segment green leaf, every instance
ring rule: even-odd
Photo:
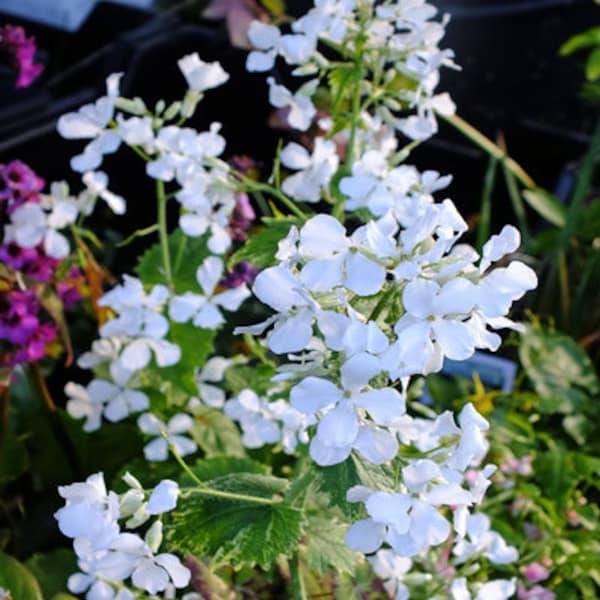
[[[204,452],[207,457],[212,457],[225,455],[232,456],[243,457],[247,454],[242,443],[239,431],[235,424],[220,410],[207,407],[198,407],[194,412],[195,422],[191,431],[191,435],[198,445]]]
[[[259,268],[265,268],[276,264],[275,254],[277,253],[279,241],[285,238],[293,224],[297,226],[301,225],[299,219],[291,217],[279,218],[263,217],[262,221],[266,225],[259,232],[253,233],[245,244],[229,258],[228,264],[230,268],[237,263],[243,261],[247,261]]]
[[[200,289],[196,279],[196,270],[210,253],[207,247],[207,235],[194,238],[185,236],[181,230],[178,229],[168,236],[168,243],[172,266],[173,280],[176,292],[180,294],[187,291],[199,293]],[[136,273],[143,282],[148,285],[155,284],[165,284],[165,276],[163,270],[162,254],[160,244],[157,243],[150,247],[141,257],[135,269]]]
[[[587,440],[589,435],[594,431],[595,425],[591,419],[582,414],[575,415],[568,415],[563,420],[563,426],[565,430],[575,441],[580,446],[584,444]]]
[[[595,82],[600,76],[600,48],[596,48],[596,49],[592,51],[588,58],[586,62],[586,67],[585,71],[587,80],[591,83]]]
[[[567,210],[560,200],[542,188],[536,188],[529,190],[524,190],[523,194],[526,201],[535,211],[549,222],[559,227],[565,226]]]
[[[4,553],[0,553],[0,586],[10,593],[12,600],[45,600],[40,587],[36,579],[29,569],[12,557]]]
[[[13,432],[8,432],[3,438],[3,443],[0,449],[0,485],[6,484],[22,475],[29,468],[29,460],[26,447]]]
[[[260,396],[264,394],[271,389],[273,385],[271,379],[275,373],[275,369],[269,365],[261,364],[252,366],[248,365],[235,365],[227,369],[225,376],[225,385],[228,391],[233,395],[239,394],[243,389],[250,388]]]
[[[581,49],[600,45],[600,27],[594,27],[582,33],[573,36],[562,45],[559,51],[562,56],[567,56]]]
[[[223,456],[212,458],[200,459],[191,466],[192,471],[203,481],[210,480],[235,473],[247,473],[267,475],[269,471],[268,467],[252,459],[243,457]]]
[[[348,526],[324,517],[314,516],[308,516],[306,530],[306,543],[307,547],[306,560],[308,568],[322,575],[332,569],[340,573],[353,573],[356,567],[361,561],[361,555],[350,550],[345,541],[345,534]]]
[[[328,494],[332,505],[340,508],[348,516],[353,518],[362,513],[363,509],[361,503],[347,503],[346,498],[347,490],[356,485],[363,485],[375,489],[393,489],[393,478],[389,469],[385,466],[374,465],[368,462],[354,452],[348,459],[342,463],[328,467],[315,468],[317,472],[317,481],[321,490]]]
[[[188,394],[193,396],[198,394],[198,389],[195,374],[198,369],[203,366],[207,359],[214,351],[214,339],[217,331],[194,327],[191,323],[179,323],[171,322],[169,328],[168,339],[179,346],[181,350],[181,358],[176,364],[168,367],[159,367],[153,363],[151,367],[154,372],[158,374],[163,382],[168,381],[176,387],[185,390]]]
[[[260,504],[249,501],[215,498],[191,492],[180,497],[177,508],[165,520],[165,532],[170,548],[179,552],[210,557],[216,560],[225,558],[237,566],[244,564],[257,564],[265,570],[282,554],[291,554],[295,552],[302,532],[303,512],[283,503]],[[256,497],[267,498],[283,494],[288,482],[284,479],[253,473],[234,473],[205,482],[208,488]]]
[[[600,392],[600,385],[593,366],[585,351],[571,338],[560,333],[539,328],[528,327],[526,334],[522,337],[519,353],[522,364],[537,393],[544,398],[556,400],[550,404],[552,411],[567,414],[581,410],[590,396],[597,396]],[[543,410],[543,402],[539,408]]]
[[[36,577],[42,590],[44,598],[50,598],[67,590],[67,581],[70,575],[78,571],[76,556],[72,549],[60,548],[50,552],[41,554],[41,553],[34,554],[25,564]]]

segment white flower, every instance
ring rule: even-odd
[[[455,563],[460,565],[472,557],[484,556],[493,563],[502,565],[514,562],[518,559],[518,552],[516,548],[508,545],[502,536],[490,528],[490,520],[488,516],[483,513],[476,513],[468,516],[466,522],[466,538],[457,540],[452,552],[456,556]]]
[[[76,207],[66,202],[57,203],[48,215],[40,204],[30,202],[23,204],[16,208],[10,216],[10,223],[5,226],[5,243],[13,242],[24,248],[33,248],[41,243],[47,255],[53,258],[62,259],[69,254],[69,243],[66,237],[55,229],[74,222],[77,216],[77,211]]]
[[[197,294],[190,292],[172,298],[169,305],[169,315],[172,320],[179,323],[186,322],[192,319],[194,326],[209,329],[217,329],[225,320],[220,310],[220,306],[229,311],[236,311],[245,299],[249,296],[250,292],[245,284],[229,290],[215,294],[215,290],[223,274],[224,264],[219,257],[209,256],[198,268],[196,272],[196,279],[205,295]]]
[[[0,600],[11,600],[11,592],[6,589],[2,587],[0,587]]]
[[[288,176],[283,183],[282,190],[291,197],[301,201],[314,203],[321,199],[321,190],[326,187],[337,170],[339,162],[335,142],[318,136],[315,141],[314,149],[312,155],[303,147],[293,142],[289,144],[282,150],[280,157],[282,165],[300,172]]]
[[[85,538],[91,541],[96,548],[105,548],[113,541],[120,531],[117,521],[119,514],[119,503],[117,495],[113,492],[107,492],[102,472],[88,477],[85,483],[76,483],[58,488],[59,493],[66,501],[65,506],[57,511],[54,515],[58,522],[59,528],[65,536],[73,538]]]
[[[307,288],[316,292],[328,291],[342,285],[358,295],[369,296],[379,292],[385,280],[385,268],[361,252],[356,235],[351,239],[347,238],[344,226],[334,217],[324,214],[320,214],[308,220],[300,230],[299,251],[306,263],[301,271],[300,278]]]
[[[84,149],[83,153],[71,159],[71,166],[75,171],[84,172],[96,169],[102,162],[103,155],[115,152],[121,143],[121,139],[117,131],[108,128],[114,114],[114,103],[119,94],[119,82],[122,74],[111,74],[107,80],[107,95],[99,99],[93,104],[84,105],[76,112],[68,113],[60,117],[57,124],[58,134],[67,139],[92,139]]]
[[[396,600],[408,600],[410,596],[408,588],[402,581],[412,567],[412,560],[406,557],[397,556],[392,550],[380,550],[374,555],[368,558],[376,575],[383,580],[386,591]]]
[[[397,448],[397,443],[393,435],[382,429],[375,428],[361,417],[361,411],[366,411],[374,424],[386,426],[391,424],[405,413],[405,398],[393,388],[369,389],[368,382],[380,372],[379,360],[368,353],[359,353],[348,360],[341,368],[341,389],[330,381],[317,377],[307,377],[291,389],[290,396],[291,405],[298,410],[309,415],[320,415],[316,434],[311,443],[310,449],[311,455],[317,464],[324,466],[339,463],[346,459],[354,447],[373,463],[384,463],[395,455]],[[372,438],[375,431],[378,440]]]
[[[280,439],[280,430],[278,425],[274,420],[269,410],[269,405],[268,401],[260,399],[255,392],[249,389],[245,389],[240,392],[236,398],[226,401],[223,412],[233,420],[239,422],[243,433],[242,440],[245,447],[252,448],[258,448],[264,445],[277,443]]]
[[[193,453],[197,450],[197,445],[193,440],[183,434],[189,432],[193,425],[193,420],[188,414],[180,413],[172,417],[167,424],[151,413],[144,413],[138,419],[138,426],[144,434],[158,436],[144,447],[144,454],[147,460],[152,461],[163,461],[167,460],[169,452],[169,445],[172,445],[180,456],[184,456]],[[164,432],[166,439],[162,436]]]
[[[176,506],[179,493],[179,487],[176,482],[166,479],[168,480],[162,480],[154,489],[148,501],[147,508],[148,513],[152,515],[164,513],[173,510]]]
[[[282,85],[276,84],[274,78],[268,78],[267,82],[269,85],[269,101],[271,105],[277,108],[289,108],[289,113],[287,117],[290,126],[301,131],[306,131],[310,126],[316,114],[316,110],[310,98],[314,85],[303,85],[294,95]]]
[[[282,34],[277,27],[254,20],[250,25],[247,34],[250,41],[256,49],[249,53],[246,63],[246,69],[251,72],[258,72],[267,71],[273,68],[276,56],[280,53],[288,64],[302,64],[307,62],[316,49],[316,41],[312,38],[299,34]]]
[[[125,388],[111,382],[100,379],[94,379],[86,387],[70,382],[65,386],[65,392],[69,397],[66,408],[70,415],[75,418],[87,418],[83,428],[87,432],[96,430],[100,427],[102,414],[111,422],[121,421],[134,412],[139,412],[149,408],[149,399],[142,391]]]
[[[201,92],[220,86],[228,80],[229,76],[218,62],[209,63],[202,61],[197,53],[193,53],[185,56],[178,61],[178,65],[187,82],[190,90]]]
[[[125,199],[108,190],[108,177],[103,171],[89,171],[84,173],[82,179],[87,189],[79,195],[79,200],[83,208],[82,212],[86,215],[91,214],[95,204],[96,198],[101,198],[116,215],[123,215],[126,211],[126,204]]]
[[[232,365],[232,360],[219,356],[214,356],[207,360],[196,378],[200,399],[205,404],[210,407],[219,408],[223,407],[225,400],[225,392],[219,387],[213,384],[224,381],[225,371]]]

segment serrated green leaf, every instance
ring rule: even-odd
[[[383,465],[373,465],[354,453],[342,463],[328,467],[315,467],[317,472],[316,479],[321,490],[328,494],[332,505],[338,507],[349,517],[354,518],[363,511],[362,503],[347,503],[346,498],[346,491],[356,485],[363,485],[375,489],[393,489],[393,477],[390,469]]]
[[[180,497],[177,507],[165,521],[165,532],[169,547],[180,552],[209,557],[226,556],[234,565],[255,564],[266,570],[282,554],[290,554],[295,551],[302,531],[303,515],[301,511],[283,503],[260,504],[242,500],[232,500],[191,493]],[[284,479],[252,473],[236,473],[205,482],[208,488],[256,497],[267,498],[283,494],[288,482]]]
[[[235,424],[225,415],[219,410],[206,407],[200,407],[194,410],[195,422],[191,431],[191,435],[198,445],[204,452],[207,457],[212,457],[224,455],[242,457],[246,455],[245,449],[242,443],[239,431]]]
[[[524,190],[523,195],[526,201],[539,215],[543,217],[549,222],[559,227],[563,227],[566,222],[566,216],[567,212],[566,208],[560,201],[560,200],[545,190],[538,188],[530,190]]]
[[[29,569],[12,557],[4,553],[0,553],[0,586],[10,593],[12,600],[45,600],[40,587],[35,577]]]
[[[72,549],[60,548],[47,553],[39,553],[35,554],[25,563],[32,573],[37,579],[43,593],[44,598],[50,598],[63,592],[67,589],[67,581],[70,575],[78,571],[76,556]]]
[[[192,237],[185,236],[181,230],[177,229],[168,236],[168,245],[170,254],[174,287],[178,295],[188,291],[197,293],[201,292],[196,279],[196,272],[201,263],[210,255],[207,245],[208,236]],[[150,247],[141,257],[135,269],[136,274],[146,285],[159,284],[165,284],[165,278],[160,244],[157,243]]]
[[[293,225],[300,225],[299,220],[293,217],[277,218],[264,217],[262,220],[265,225],[261,230],[252,233],[246,243],[229,258],[228,265],[231,267],[237,263],[244,261],[249,262],[259,268],[265,268],[276,263],[275,254],[277,253],[279,241],[285,238]]]
[[[340,573],[353,573],[356,567],[361,561],[361,555],[350,550],[345,541],[345,534],[348,526],[324,517],[314,516],[307,517],[305,535],[307,548],[306,553],[307,567],[321,575],[332,569]]]

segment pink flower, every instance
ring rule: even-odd
[[[225,19],[231,43],[234,47],[243,48],[251,48],[247,35],[247,32],[252,21],[258,19],[263,20],[267,19],[267,14],[255,0],[211,0],[203,12],[202,16],[208,19]]]
[[[24,30],[21,26],[7,25],[0,27],[0,52],[6,56],[10,65],[16,70],[17,74],[16,88],[22,88],[27,87],[40,75],[43,70],[43,65],[34,62],[35,56],[37,50],[34,37],[27,37]]]
[[[525,578],[531,583],[537,583],[544,580],[548,578],[550,574],[549,570],[541,564],[537,562],[533,562],[520,569]]]
[[[555,593],[548,589],[541,586],[537,585],[532,588],[528,590],[523,586],[519,585],[517,596],[518,600],[555,600],[556,598]]]

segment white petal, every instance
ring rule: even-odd
[[[161,514],[173,510],[176,506],[179,493],[179,487],[176,482],[166,479],[168,480],[162,480],[154,489],[148,501],[146,509],[150,515]]]
[[[300,279],[305,286],[312,291],[317,292],[324,292],[329,291],[342,284],[344,272],[344,255],[340,255],[327,259],[320,259],[312,260],[305,264],[300,274]]]
[[[408,513],[412,503],[411,497],[405,494],[393,493],[378,491],[371,495],[365,503],[365,507],[369,515],[375,522],[392,525],[398,534],[402,534],[408,531],[410,523],[410,519]]]
[[[196,279],[206,296],[211,296],[218,283],[222,276],[224,267],[223,262],[219,257],[210,256],[199,266],[196,272]]]
[[[371,519],[362,519],[351,525],[345,536],[346,543],[352,550],[368,554],[375,552],[380,547],[383,542],[386,529],[384,524],[376,523]]]
[[[378,293],[381,289],[385,280],[386,273],[383,267],[365,256],[359,252],[353,252],[348,255],[345,263],[346,273],[345,286],[352,291],[361,296],[369,296]]]
[[[353,406],[349,403],[339,403],[335,408],[325,414],[321,419],[317,428],[317,435],[323,444],[335,447],[345,447],[354,443],[359,429],[359,423]]]
[[[240,306],[251,294],[245,283],[239,286],[216,295],[213,299],[214,303],[219,305],[229,311],[236,311]]]
[[[163,567],[168,573],[172,581],[176,588],[181,588],[185,587],[189,584],[191,577],[191,573],[189,569],[181,564],[180,560],[175,555],[169,554],[161,554],[155,557],[155,562]]]
[[[348,248],[350,243],[346,236],[346,231],[344,227],[338,220],[331,216],[323,214],[320,214],[307,221],[300,231],[300,251],[304,256],[312,258],[330,258],[338,253],[345,252]]]
[[[307,310],[303,310],[297,315],[285,320],[282,324],[278,324],[272,331],[268,338],[268,346],[274,353],[279,354],[298,351],[302,350],[308,346],[312,336],[312,320],[313,316],[311,312]]]
[[[362,425],[353,446],[365,459],[374,464],[383,464],[393,459],[396,455],[398,451],[398,442],[395,435],[387,430],[376,427]]]
[[[358,391],[366,386],[371,379],[381,372],[380,361],[375,357],[367,353],[359,353],[354,356],[344,363],[341,369],[341,381],[345,389]]]
[[[390,425],[405,413],[405,399],[396,389],[389,388],[375,389],[359,394],[355,399],[357,406],[366,409],[372,419],[379,425]]]
[[[407,284],[403,293],[403,304],[408,313],[423,320],[434,313],[433,305],[436,294],[439,290],[439,285],[432,281],[418,279]]]
[[[329,466],[341,463],[345,461],[351,453],[352,448],[351,444],[345,447],[335,447],[325,445],[319,437],[315,436],[311,441],[309,450],[311,458],[320,466]]]
[[[293,387],[290,393],[290,402],[294,408],[304,413],[311,415],[328,406],[333,405],[340,401],[343,396],[343,392],[332,382],[325,379],[310,376],[304,379],[299,383]]]

